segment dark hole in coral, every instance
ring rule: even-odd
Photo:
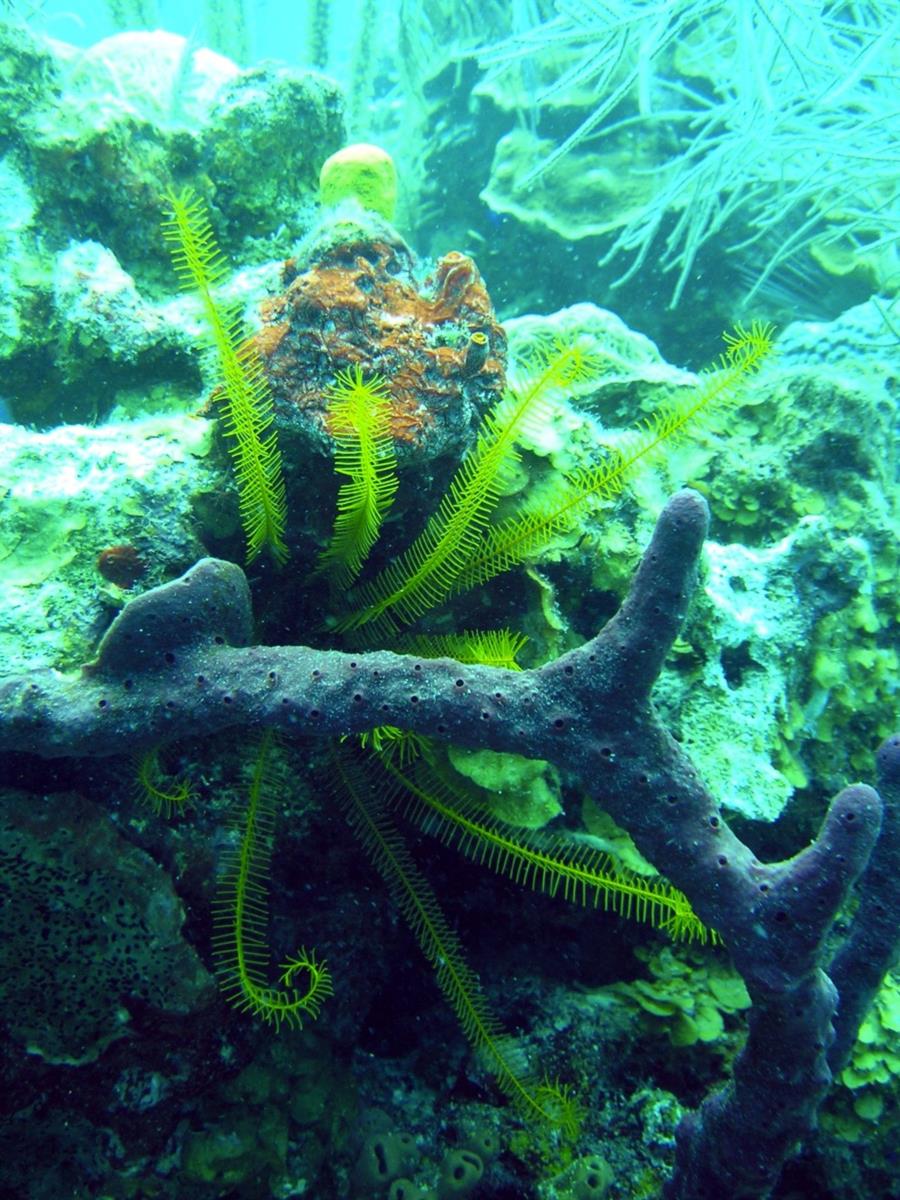
[[[720,658],[723,673],[728,684],[733,688],[738,688],[743,685],[746,673],[757,666],[750,653],[749,643],[743,642],[736,646],[723,648]]]

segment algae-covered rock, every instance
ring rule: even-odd
[[[192,126],[206,121],[221,87],[240,73],[240,68],[226,57],[174,33],[159,29],[154,31],[134,30],[115,33],[82,51],[55,40],[49,44],[65,66],[66,84],[74,103],[68,115],[73,122],[109,122],[119,113],[135,115],[163,126]]]
[[[303,234],[309,220],[309,203],[315,195],[319,163],[342,139],[342,103],[337,85],[316,74],[291,67],[271,65],[242,69],[226,58],[174,34],[159,30],[119,33],[82,52],[61,42],[47,42],[62,81],[62,94],[47,94],[32,115],[27,131],[38,170],[34,182],[53,222],[60,219],[65,189],[65,219],[69,234],[103,241],[130,270],[154,263],[164,266],[167,257],[158,234],[162,198],[167,188],[191,180],[207,191],[216,188],[216,212],[227,221],[230,245],[247,237]]]
[[[29,294],[25,284],[32,282],[28,252],[30,242],[27,232],[34,219],[35,209],[34,199],[23,172],[6,156],[0,160],[0,253],[4,266],[0,279],[0,361],[20,343],[31,306]]]
[[[184,375],[184,363],[172,355],[174,339],[166,321],[153,314],[153,304],[179,290],[161,230],[166,192],[188,185],[210,200],[210,217],[227,257],[238,268],[286,257],[311,226],[317,195],[319,163],[343,141],[342,97],[336,83],[299,68],[269,65],[245,69],[181,36],[161,31],[120,33],[86,50],[3,25],[0,42],[23,75],[22,88],[31,101],[16,122],[0,167],[0,242],[5,268],[0,290],[0,355],[5,363],[3,397],[18,420],[48,424],[89,418],[89,394],[97,395],[98,360],[112,347],[113,370],[104,362],[101,413],[114,406],[117,391]]]
[[[139,294],[133,278],[124,270],[109,249],[97,242],[73,243],[57,256],[52,269],[53,309],[60,332],[59,366],[65,374],[82,372],[86,361],[92,359],[106,366],[112,362],[136,362],[141,355],[161,346],[170,335],[164,313],[156,306],[151,306]]]
[[[62,64],[54,50],[55,44],[35,34],[26,23],[1,20],[0,25],[0,135],[6,143],[18,148],[26,139],[30,119],[37,108],[60,95],[62,84]]]
[[[816,612],[804,604],[796,589],[795,578],[814,550],[828,546],[821,526],[808,526],[769,547],[754,549],[737,544],[707,544],[707,572],[702,599],[691,625],[690,644],[678,643],[685,660],[681,669],[667,674],[657,693],[659,702],[677,713],[677,728],[689,753],[701,766],[705,781],[723,805],[755,820],[775,820],[799,784],[806,783],[778,757],[779,733],[799,672],[791,666],[794,649],[807,643],[815,626]],[[691,658],[702,647],[699,661]]]
[[[41,205],[44,237],[56,248],[70,238],[99,241],[113,251],[129,272],[142,274],[150,264],[165,265],[166,256],[158,235],[162,196],[177,174],[201,169],[199,137],[210,119],[212,103],[220,88],[239,71],[236,65],[210,51],[196,49],[178,35],[157,31],[120,33],[84,51],[55,40],[47,43],[62,82],[59,94],[46,95],[31,115],[26,131],[34,167],[33,186]]]
[[[221,489],[222,481],[210,455],[210,423],[194,417],[149,417],[122,425],[66,426],[45,433],[6,425],[0,438],[0,491],[5,515],[0,530],[0,584],[5,602],[0,617],[0,643],[8,670],[31,670],[42,666],[73,667],[88,660],[100,633],[128,592],[105,579],[98,568],[98,557],[111,548],[131,547],[143,567],[142,584],[152,586],[181,572],[204,553],[197,539],[193,502],[196,496]]]
[[[215,203],[224,218],[224,244],[229,246],[246,238],[260,238],[264,245],[277,239],[286,248],[309,229],[314,213],[320,163],[343,142],[343,97],[337,84],[323,75],[270,61],[235,74],[217,93],[207,126],[202,130],[200,156],[203,169],[216,186]]]
[[[870,772],[872,748],[892,731],[896,706],[898,592],[896,391],[900,384],[900,366],[878,301],[849,310],[830,324],[796,323],[779,338],[776,360],[712,439],[702,485],[712,506],[712,541],[742,543],[744,550],[709,550],[713,569],[706,592],[721,614],[746,615],[744,639],[732,621],[730,636],[720,620],[714,630],[726,646],[719,654],[723,671],[745,694],[754,740],[763,730],[750,716],[752,691],[772,713],[771,736],[758,744],[791,787],[803,787],[814,777],[827,792],[846,782],[848,760],[860,775]],[[729,575],[728,561],[738,555],[752,570]],[[775,675],[784,677],[784,697],[778,699]],[[767,612],[765,636],[753,618]]]
[[[185,913],[168,877],[146,854],[123,841],[103,809],[73,794],[36,799],[21,793],[7,793],[0,808],[0,1016],[15,1041],[29,1052],[53,1063],[79,1064],[94,1061],[110,1042],[129,1035],[130,1007],[137,1000],[165,1014],[186,1014],[212,1002],[215,985],[194,951],[180,936]]]

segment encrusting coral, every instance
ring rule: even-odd
[[[181,934],[185,911],[165,872],[145,852],[126,842],[101,807],[74,794],[36,798],[31,793],[6,791],[0,809],[0,1007],[6,1034],[31,1055],[50,1063],[80,1065],[95,1062],[112,1041],[134,1036],[134,1019],[148,1004],[156,1013],[197,1015],[209,1002],[215,987],[194,949]]]
[[[785,1159],[814,1126],[818,1104],[843,1063],[868,1000],[896,954],[900,903],[900,735],[888,740],[878,753],[882,795],[861,783],[844,789],[832,802],[818,835],[803,851],[783,862],[762,864],[726,824],[686,756],[660,723],[648,697],[686,614],[708,521],[707,505],[695,492],[682,491],[664,509],[630,591],[615,617],[591,641],[538,669],[519,672],[378,652],[354,655],[295,646],[253,646],[248,585],[240,567],[205,559],[183,577],[131,600],[105,635],[96,661],[76,677],[41,671],[0,682],[0,750],[25,750],[46,756],[110,754],[241,725],[281,728],[288,736],[336,736],[390,724],[462,745],[535,755],[566,769],[632,834],[638,846],[690,900],[699,917],[721,934],[752,998],[748,1037],[729,1084],[681,1122],[675,1171],[666,1189],[667,1200],[694,1200],[718,1193],[748,1199],[767,1196]],[[833,964],[825,944],[837,914],[858,879],[862,900]]]
[[[335,375],[358,365],[367,376],[377,374],[391,381],[390,432],[399,444],[420,447],[440,434],[454,442],[476,414],[499,397],[504,381],[506,338],[474,261],[455,250],[443,256],[423,284],[416,276],[414,255],[386,223],[378,236],[370,217],[365,228],[325,223],[306,248],[302,261],[288,260],[284,271],[285,292],[262,303],[263,327],[253,340],[269,379],[280,428],[291,429],[316,414],[324,421],[324,412]],[[487,337],[488,348],[478,369],[474,370],[470,345],[475,334]]]

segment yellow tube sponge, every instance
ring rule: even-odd
[[[355,198],[363,208],[379,214],[389,221],[393,221],[397,196],[397,171],[392,157],[380,147],[367,143],[355,143],[344,148],[329,157],[320,169],[320,198],[324,207],[332,207],[350,197]]]

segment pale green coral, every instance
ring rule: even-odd
[[[890,1084],[895,1088],[900,1080],[900,969],[896,969],[886,976],[859,1031],[849,1064],[839,1078],[844,1085],[854,1091],[874,1085]]]
[[[526,360],[536,346],[577,344],[594,364],[589,377],[567,386],[565,396],[548,403],[540,421],[525,426],[518,441],[525,454],[518,471],[515,502],[527,484],[530,500],[538,501],[543,493],[551,492],[559,473],[572,473],[597,463],[605,447],[612,449],[651,413],[668,402],[679,390],[697,385],[697,375],[666,363],[652,340],[628,327],[617,315],[590,303],[580,303],[548,315],[527,315],[507,322],[512,378],[516,378],[516,361]],[[591,514],[574,530],[553,539],[540,558],[543,563],[574,557],[573,550],[587,536],[591,542],[598,571],[611,570],[622,587],[630,574],[639,551],[633,529],[619,522],[614,501],[596,499]],[[654,465],[648,464],[630,480],[628,489],[633,495],[650,486],[653,498],[647,505],[646,530],[649,535],[653,517],[671,492],[668,476],[649,486],[647,479],[656,476]],[[599,589],[611,587],[609,579],[598,577],[594,581]],[[671,450],[679,464],[686,447]],[[506,508],[502,504],[498,515],[505,516]]]
[[[448,759],[456,771],[483,791],[482,797],[493,816],[516,828],[540,829],[561,812],[559,775],[555,768],[543,761],[490,750],[471,750],[448,746]]]
[[[868,1143],[875,1135],[876,1123],[879,1137],[896,1138],[898,1102],[900,1095],[900,968],[895,968],[884,979],[861,1026],[848,1063],[839,1076],[839,1083],[844,1086],[835,1092],[822,1118],[825,1128],[847,1141]]]
[[[537,343],[559,340],[564,344],[575,342],[591,355],[593,370],[582,380],[573,382],[567,390],[567,398],[574,406],[578,418],[583,421],[587,405],[608,426],[629,426],[663,401],[672,390],[697,385],[697,375],[667,363],[650,338],[630,328],[614,313],[590,303],[578,303],[548,315],[529,314],[506,322],[511,362],[521,358]],[[525,431],[526,444],[531,431]]]
[[[182,1158],[182,1173],[195,1184],[213,1184],[218,1188],[247,1188],[250,1180],[266,1179],[265,1195],[284,1195],[305,1192],[308,1180],[317,1178],[327,1152],[322,1133],[336,1120],[350,1092],[344,1069],[339,1064],[328,1041],[309,1030],[283,1030],[277,1039],[261,1042],[253,1059],[235,1076],[205,1095],[192,1131],[186,1136]]]
[[[289,1138],[288,1116],[275,1106],[265,1106],[251,1114],[239,1109],[232,1110],[216,1125],[206,1130],[189,1132],[184,1143],[182,1170],[185,1181],[215,1187],[217,1194],[236,1188],[261,1175],[279,1183],[284,1170]]]
[[[656,184],[652,169],[657,140],[649,137],[637,144],[626,137],[609,139],[602,149],[581,149],[562,162],[552,176],[542,177],[524,187],[523,183],[552,147],[552,143],[521,126],[497,140],[489,180],[479,197],[492,211],[513,216],[536,233],[549,232],[569,242],[617,231],[635,218],[651,200]],[[640,170],[641,159],[646,169]]]
[[[658,876],[657,869],[638,851],[630,834],[615,823],[608,813],[600,809],[593,797],[587,795],[583,797],[581,810],[582,822],[588,835],[584,840],[595,848],[611,855],[627,869],[643,876]]]
[[[639,1010],[646,1018],[650,1026],[665,1032],[674,1046],[687,1046],[699,1042],[717,1042],[726,1032],[725,1019],[748,1008],[751,1002],[743,981],[729,965],[716,959],[710,959],[685,949],[663,946],[657,952],[639,946],[634,953],[648,965],[650,978],[616,983],[590,991],[593,1001],[605,1004],[624,1003]]]

